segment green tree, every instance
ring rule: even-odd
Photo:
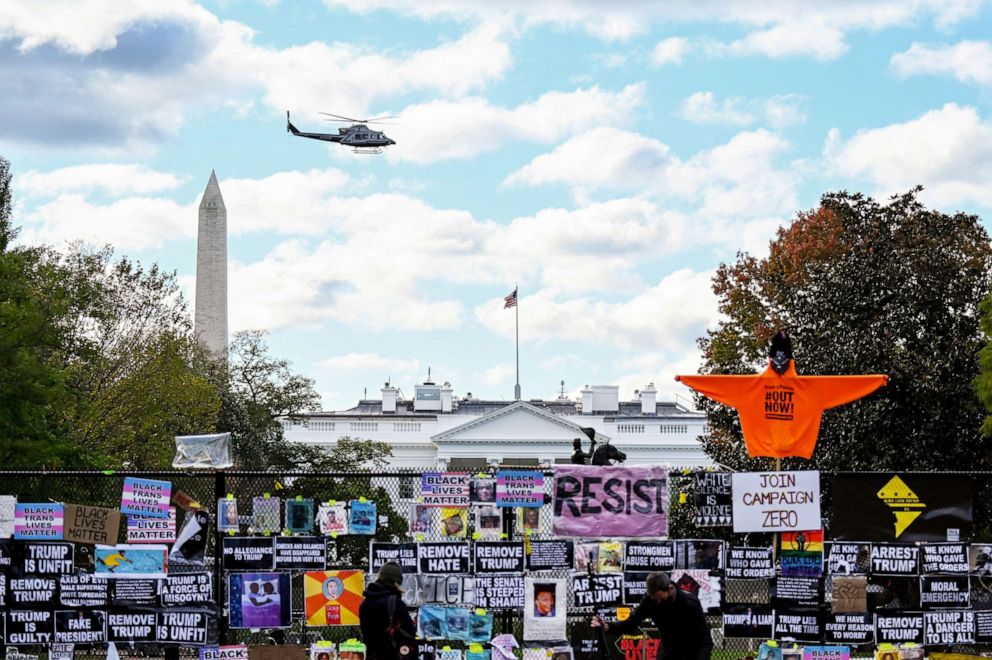
[[[700,342],[705,358],[701,373],[752,373],[765,367],[770,338],[779,327],[791,333],[799,374],[890,374],[889,385],[867,398],[825,413],[812,462],[789,459],[784,464],[817,467],[824,470],[982,468],[992,467],[989,445],[980,441],[981,405],[971,385],[978,373],[976,356],[985,336],[979,326],[979,303],[989,295],[992,260],[989,237],[976,216],[959,213],[950,215],[926,208],[918,201],[919,187],[882,204],[860,194],[842,192],[823,195],[819,208],[799,214],[790,226],[780,229],[764,260],[740,253],[735,263],[720,265],[713,282],[724,320]],[[710,434],[703,439],[706,452],[720,463],[737,468],[768,468],[768,460],[746,458],[736,411],[701,398],[698,403],[710,414]]]
[[[0,157],[0,462],[8,469],[46,467],[58,467],[74,460],[75,454],[57,431],[60,408],[68,399],[65,367],[54,358],[62,339],[58,319],[68,314],[68,301],[63,287],[49,286],[53,274],[43,258],[43,249],[12,246],[17,233],[10,220],[13,202],[12,181],[8,161]]]

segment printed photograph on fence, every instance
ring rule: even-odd
[[[307,534],[313,531],[314,525],[314,506],[312,498],[297,498],[286,500],[286,528],[292,533]]]
[[[365,660],[366,652],[366,647],[364,643],[353,639],[346,640],[338,645],[338,660]]]
[[[208,540],[210,515],[207,511],[198,510],[185,514],[185,520],[169,555],[169,559],[175,563],[203,565],[207,540]]]
[[[595,570],[601,573],[619,573],[623,571],[622,561],[624,549],[622,542],[601,542],[599,545],[597,568]]]
[[[709,569],[676,569],[671,572],[671,579],[680,590],[694,594],[698,598],[703,609],[711,613],[719,613],[720,609],[722,585],[721,577],[711,574]]]
[[[519,533],[535,535],[539,534],[541,530],[541,524],[542,508],[517,508],[517,528]]]
[[[112,546],[96,546],[94,552],[94,574],[106,578],[127,579],[162,578],[166,577],[168,547],[164,545],[116,545]]]
[[[281,513],[281,504],[279,498],[268,496],[258,496],[253,498],[252,502],[253,506],[252,515],[252,526],[255,533],[263,534],[267,532],[271,534],[279,532],[282,528]]]
[[[472,503],[494,504],[496,501],[496,481],[495,477],[485,476],[480,476],[471,478],[470,487],[470,499]]]
[[[464,508],[442,508],[440,511],[440,527],[439,532],[442,537],[451,539],[456,538],[460,539],[467,537],[468,522],[468,510]]]
[[[0,538],[11,538],[14,533],[14,525],[17,498],[9,495],[0,495]]]
[[[529,641],[560,640],[566,639],[567,586],[564,579],[555,579],[527,576],[524,583],[525,591],[524,622],[524,640]]]
[[[233,497],[218,499],[217,507],[218,515],[218,529],[223,532],[227,532],[231,531],[240,532],[240,527],[238,515],[238,504],[237,499]]]
[[[668,472],[665,466],[624,467],[612,466],[556,465],[554,471],[553,526],[555,535],[561,537],[668,537]]]
[[[319,532],[323,535],[332,536],[348,533],[348,514],[345,502],[328,501],[320,503],[318,508],[316,520]]]
[[[465,607],[448,607],[446,611],[446,617],[447,639],[451,640],[468,641],[469,637],[469,624],[470,616],[469,609]]]
[[[478,608],[471,611],[469,625],[469,641],[473,642],[482,643],[489,642],[492,637],[494,618],[493,612]]]
[[[374,535],[377,527],[377,509],[375,503],[367,500],[364,501],[357,499],[350,502],[349,533],[359,535]]]
[[[579,572],[595,572],[598,568],[600,544],[597,542],[580,542],[575,544],[574,555],[575,553],[575,569]]]
[[[290,577],[288,573],[267,573],[233,573],[228,575],[229,613],[229,624],[231,628],[284,628],[291,626],[291,600],[292,596]]]
[[[330,571],[312,571],[304,573],[304,591],[306,618],[307,626],[358,625],[358,609],[363,599],[364,581],[365,574],[359,570],[332,570]]]
[[[436,525],[434,515],[436,508],[416,504],[411,506],[409,525],[409,532],[411,536],[415,536],[419,534],[425,534],[432,533]]]
[[[897,609],[902,610],[920,609],[919,577],[914,576],[872,576],[868,578],[867,595],[868,611],[876,611],[880,609],[891,610]]]
[[[980,543],[969,545],[969,573],[973,575],[984,576],[992,576],[992,543]]]
[[[502,514],[500,509],[494,505],[481,505],[475,508],[475,530],[481,539],[497,539],[501,537],[502,529]]]
[[[426,604],[419,608],[418,623],[418,636],[422,637],[429,640],[441,640],[446,639],[446,629],[447,629],[445,608],[437,605],[430,605]]]
[[[867,612],[867,578],[863,576],[845,576],[837,575],[830,579],[832,599],[831,603],[833,612],[837,613],[856,612]]]
[[[677,547],[681,554],[678,565],[682,568],[693,569],[718,570],[724,568],[724,542],[717,540],[682,540],[677,542]]]
[[[336,648],[332,642],[320,642],[310,646],[309,660],[337,660],[337,653]]]

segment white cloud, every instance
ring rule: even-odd
[[[18,192],[30,197],[48,197],[63,193],[87,193],[101,191],[113,196],[119,196],[131,194],[145,194],[169,191],[178,188],[183,182],[181,178],[169,173],[158,172],[140,164],[119,164],[103,163],[72,166],[46,172],[31,170],[18,175],[16,181]]]
[[[632,120],[633,113],[643,102],[646,87],[643,83],[630,85],[617,92],[605,91],[595,87],[567,92],[547,92],[534,101],[511,108],[495,106],[481,98],[473,97],[455,101],[435,101],[403,108],[401,126],[389,127],[388,134],[398,142],[388,152],[389,160],[427,163],[440,160],[465,158],[493,150],[512,141],[526,141],[550,143],[593,125],[626,123]],[[424,130],[428,125],[435,130]]]
[[[681,64],[685,56],[690,51],[690,45],[688,39],[681,37],[669,37],[657,43],[652,51],[651,60],[654,65],[659,67],[671,64]]]
[[[781,23],[770,28],[752,32],[718,50],[734,56],[762,55],[774,59],[798,56],[809,56],[822,61],[836,59],[845,53],[848,47],[844,40],[845,34],[841,28],[812,18],[807,18],[799,21]]]
[[[900,76],[923,75],[949,75],[961,82],[970,84],[987,85],[992,84],[992,43],[985,41],[963,41],[953,45],[942,44],[930,45],[913,42],[908,50],[893,55],[890,61],[891,66]]]
[[[848,177],[866,179],[877,186],[879,196],[902,192],[921,183],[925,188],[924,197],[931,203],[939,205],[975,203],[992,208],[992,188],[988,185],[992,177],[992,124],[981,117],[975,108],[950,103],[910,121],[862,131],[845,141],[836,130],[832,131],[825,148],[825,159],[835,173]]]
[[[481,373],[481,381],[489,385],[497,385],[512,382],[515,374],[515,363],[499,363]]]
[[[349,353],[342,355],[334,356],[317,362],[315,366],[339,372],[369,372],[374,371],[391,376],[395,374],[406,375],[420,371],[420,361],[414,358],[408,359],[387,357],[374,353]]]
[[[521,298],[521,309],[527,309],[526,323],[521,326],[521,342],[538,342],[572,340],[590,343],[607,342],[611,345],[626,349],[648,350],[661,345],[669,347],[675,352],[690,349],[703,329],[714,324],[717,318],[716,300],[710,288],[712,273],[691,271],[684,268],[665,276],[656,285],[620,302],[608,302],[585,297],[565,298],[548,289]],[[485,327],[502,336],[512,337],[515,330],[512,315],[504,314],[501,299],[494,299],[474,308],[475,316]]]
[[[710,220],[728,217],[762,217],[782,213],[790,214],[796,209],[798,177],[792,170],[778,167],[776,162],[789,147],[789,143],[779,135],[763,130],[741,132],[725,144],[700,152],[685,160],[678,158],[665,143],[640,135],[610,128],[601,128],[588,131],[556,147],[552,152],[539,156],[507,177],[505,185],[533,185],[562,184],[572,187],[581,197],[591,190],[609,189],[634,190],[699,204],[694,214]]]
[[[755,116],[743,109],[744,101],[741,97],[728,97],[721,102],[717,101],[713,92],[706,91],[695,93],[685,99],[680,108],[679,115],[688,121],[701,124],[728,124],[742,126],[755,122]]]
[[[733,0],[717,3],[684,1],[655,3],[638,0],[621,0],[611,3],[607,12],[600,0],[546,0],[537,4],[526,0],[507,0],[497,3],[484,3],[471,0],[323,0],[330,7],[365,13],[384,9],[425,19],[452,18],[463,21],[483,21],[501,17],[511,17],[526,25],[548,24],[580,28],[601,39],[618,40],[645,33],[654,25],[718,23],[761,29],[746,47],[772,54],[788,51],[802,52],[802,44],[785,33],[795,28],[818,44],[805,51],[810,54],[832,51],[836,32],[863,29],[876,30],[895,25],[905,25],[929,18],[940,28],[946,28],[976,14],[982,5],[974,0],[839,0],[827,3],[771,3],[758,0]],[[813,26],[828,33],[820,36],[809,26]]]

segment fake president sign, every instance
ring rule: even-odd
[[[575,537],[667,537],[668,479],[667,469],[663,466],[624,467],[603,466],[560,465],[555,467],[554,510],[553,526],[556,536]]]
[[[821,528],[819,471],[800,471],[796,472],[776,472],[736,473],[732,474],[733,526],[734,533],[812,530]]]

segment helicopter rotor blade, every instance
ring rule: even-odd
[[[364,123],[364,121],[362,120],[342,116],[330,113],[323,112],[319,112],[319,114],[327,115],[327,116],[336,118],[337,120],[346,121],[357,123]]]
[[[376,117],[368,119],[362,121],[362,123],[375,123],[380,122],[384,120],[395,119],[400,117],[398,116],[382,116],[380,117]]]

